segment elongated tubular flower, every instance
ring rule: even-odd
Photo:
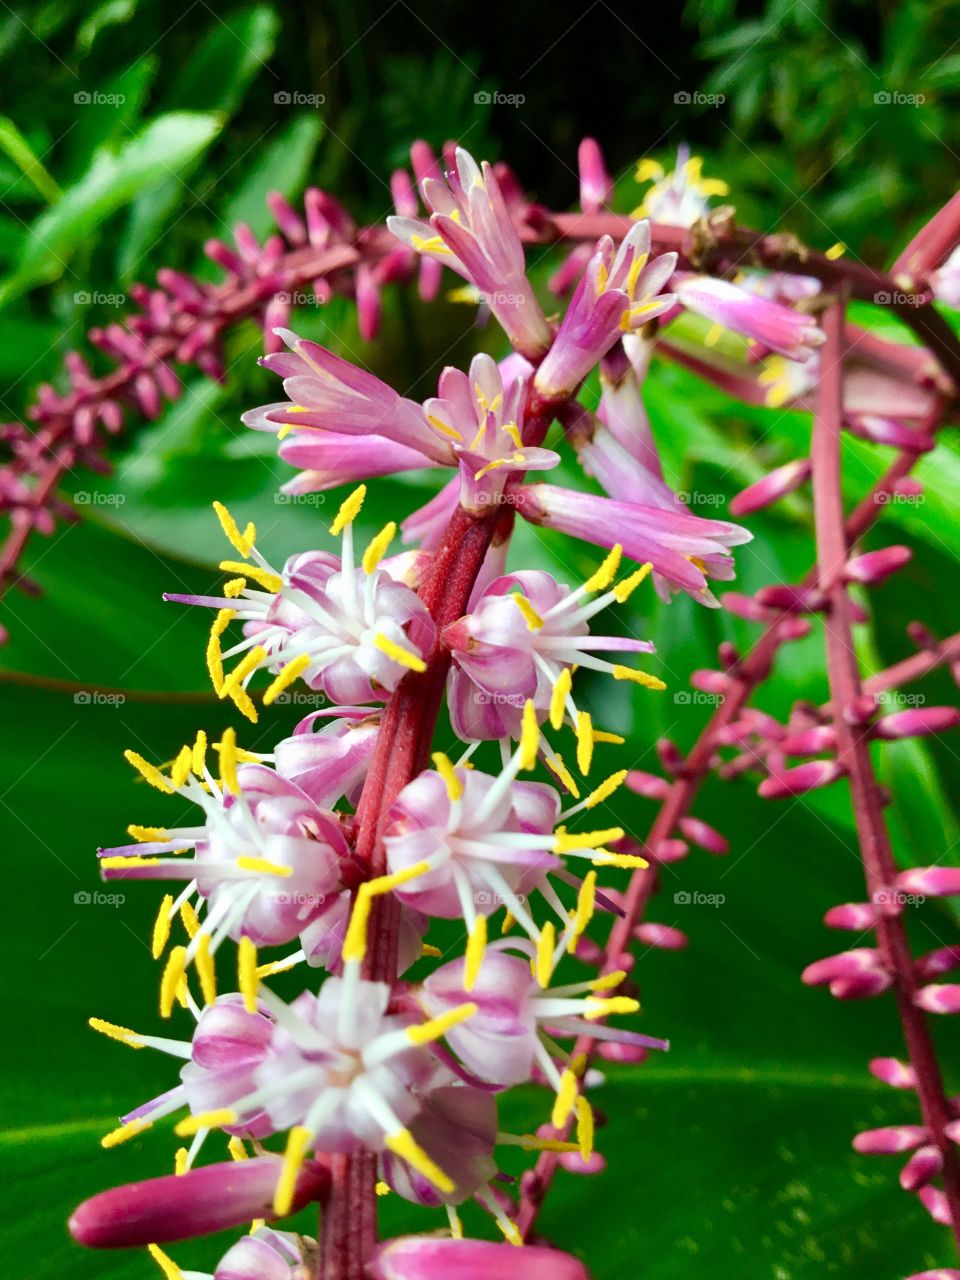
[[[460,1083],[441,1083],[422,1096],[420,1113],[408,1125],[414,1140],[436,1165],[452,1176],[454,1190],[444,1193],[435,1182],[389,1151],[380,1156],[383,1178],[391,1188],[407,1200],[432,1207],[460,1204],[474,1196],[494,1178],[497,1166],[492,1154],[497,1138],[497,1105],[492,1093]],[[442,1011],[449,1014],[452,1006]]]
[[[436,630],[429,613],[401,576],[419,563],[408,556],[382,561],[397,528],[392,521],[371,541],[358,566],[354,561],[352,524],[363,504],[367,488],[361,485],[342,505],[330,528],[335,537],[342,535],[342,558],[327,552],[307,552],[290,558],[279,575],[256,549],[252,525],[242,533],[227,512],[218,506],[221,521],[235,548],[251,563],[223,561],[220,568],[242,575],[228,583],[221,597],[168,594],[165,599],[217,609],[207,653],[208,670],[219,697],[230,697],[254,723],[258,713],[246,689],[254,673],[261,668],[278,674],[263,696],[267,704],[297,678],[342,703],[379,701],[392,691],[409,670],[425,670],[424,656],[432,647]],[[223,652],[220,637],[234,619],[244,622],[245,639]],[[224,676],[223,662],[231,657],[241,658],[234,670]]]
[[[625,555],[641,563],[649,562],[655,571],[673,586],[688,592],[703,603],[716,607],[717,603],[708,589],[706,571],[712,557],[729,557],[731,547],[751,541],[752,533],[738,525],[597,496],[539,483],[518,488],[513,496],[516,508],[525,519],[608,548],[620,543]]]
[[[154,955],[162,954],[176,913],[183,912],[193,934],[187,947],[172,950],[162,988],[161,1005],[168,1014],[186,966],[195,961],[208,968],[225,937],[246,938],[252,945],[289,943],[322,909],[326,894],[340,889],[342,865],[350,852],[337,816],[317,804],[303,789],[262,763],[238,763],[233,731],[228,731],[220,745],[221,780],[215,779],[205,761],[205,738],[200,734],[193,748],[183,748],[168,776],[131,751],[127,757],[147,781],[166,794],[178,794],[202,807],[204,823],[170,829],[133,827],[136,843],[100,851],[103,879],[169,879],[189,882],[176,900],[170,894],[162,902],[153,937]],[[207,909],[201,924],[189,902],[196,893]]]
[[[597,979],[550,987],[554,952],[523,945],[525,940],[501,939],[489,945],[475,973],[470,973],[468,958],[458,957],[432,972],[414,994],[431,1017],[440,1016],[468,1000],[478,1007],[474,1017],[448,1031],[447,1042],[469,1072],[481,1080],[506,1088],[529,1079],[536,1063],[556,1090],[564,1086],[557,1061],[570,1068],[572,1057],[556,1043],[555,1035],[584,1036],[663,1051],[669,1047],[665,1040],[607,1026],[598,1020],[611,1014],[636,1012],[639,1007],[634,999],[606,995],[626,976],[621,972],[609,973]]]
[[[703,162],[700,157],[691,156],[688,145],[682,144],[678,149],[675,168],[667,174],[659,162],[647,157],[640,161],[635,176],[637,183],[651,182],[642,203],[632,214],[638,218],[648,218],[654,222],[672,226],[691,227],[710,212],[709,199],[729,195],[728,183],[718,179],[703,179],[702,174]]]
[[[439,769],[424,771],[403,789],[388,813],[384,834],[387,864],[392,873],[405,873],[408,879],[397,887],[396,896],[432,916],[464,919],[471,940],[473,964],[480,962],[486,937],[485,918],[504,905],[533,941],[539,944],[544,931],[536,924],[525,902],[534,889],[543,895],[569,933],[582,932],[593,911],[595,875],[581,886],[582,900],[573,921],[550,881],[550,873],[566,873],[560,853],[584,859],[594,865],[644,865],[642,859],[609,852],[604,845],[623,836],[620,828],[576,834],[556,826],[558,821],[586,808],[586,801],[561,814],[560,796],[550,785],[516,781],[520,768],[534,765],[539,735],[532,703],[527,704],[521,743],[498,777],[453,764],[441,755],[434,757]]]
[[[608,236],[601,239],[571,299],[551,348],[535,374],[534,387],[545,399],[562,399],[572,394],[594,366],[623,334],[638,328],[669,309],[674,303],[673,296],[659,293],[672,275],[676,264],[676,253],[668,253],[650,260],[650,231],[648,222],[638,222],[632,226],[617,249]]]
[[[69,1229],[75,1241],[88,1247],[115,1249],[147,1246],[156,1242],[174,1242],[208,1234],[261,1219],[272,1219],[275,1188],[283,1169],[283,1160],[271,1154],[259,1157],[214,1164],[171,1175],[125,1185],[102,1192],[81,1204],[70,1218]],[[293,1211],[324,1197],[329,1185],[329,1172],[323,1164],[312,1160],[303,1162],[295,1181],[289,1208]]]
[[[517,1274],[518,1255],[512,1245],[485,1241],[442,1238],[435,1236],[405,1236],[381,1244],[367,1268],[373,1280],[469,1280],[481,1276],[486,1280],[514,1280]],[[578,1258],[547,1247],[527,1244],[519,1257],[526,1280],[590,1280],[586,1270]]]
[[[576,730],[580,714],[569,690],[571,667],[576,666],[605,672],[619,679],[641,679],[644,674],[599,656],[608,653],[653,653],[656,647],[650,642],[610,635],[591,635],[588,620],[612,603],[625,601],[644,575],[639,571],[608,591],[619,561],[619,551],[576,591],[560,584],[546,571],[524,570],[495,579],[475,602],[470,613],[446,628],[442,637],[455,659],[448,682],[448,699],[455,730],[475,729],[484,713],[473,708],[490,708],[485,737],[498,737],[507,708],[513,708],[511,737],[518,737],[521,710],[529,698],[539,713],[550,714],[554,729],[558,729],[567,715]],[[662,682],[651,676],[645,678],[651,687],[663,687]]]
[[[678,274],[673,285],[677,300],[682,306],[759,344],[762,348],[801,362],[809,359],[824,340],[824,335],[811,316],[746,290],[730,282],[705,276]]]
[[[421,191],[431,216],[428,224],[413,218],[390,216],[386,223],[396,237],[423,255],[444,263],[476,287],[517,351],[534,359],[543,354],[550,342],[550,330],[525,271],[523,247],[494,171],[486,161],[479,166],[463,148],[456,148],[454,169],[447,173],[445,183],[428,176],[421,183]]]

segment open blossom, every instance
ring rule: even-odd
[[[706,179],[702,177],[703,161],[699,156],[691,156],[688,145],[682,144],[678,149],[675,167],[669,174],[660,163],[650,158],[640,160],[635,176],[637,183],[651,182],[642,202],[632,216],[648,218],[655,223],[685,227],[691,227],[710,212],[709,199],[729,195],[729,187],[724,181],[717,179]]]
[[[600,240],[570,301],[550,350],[537,370],[534,381],[535,389],[546,399],[561,399],[573,393],[598,361],[605,355],[619,338],[669,310],[675,298],[660,292],[674,272],[677,256],[673,252],[650,259],[650,231],[648,222],[639,222],[633,225],[618,248],[607,235]]]
[[[322,690],[336,703],[381,701],[410,670],[423,670],[436,633],[431,617],[403,576],[416,570],[417,557],[403,556],[382,560],[397,529],[392,521],[370,542],[358,565],[354,560],[352,524],[362,505],[367,490],[361,485],[344,503],[330,528],[334,536],[342,535],[343,557],[319,551],[292,556],[278,574],[255,547],[252,525],[242,533],[225,510],[217,507],[225,530],[244,561],[221,561],[221,569],[241,575],[227,583],[222,596],[168,594],[165,599],[217,609],[206,657],[212,681],[220,697],[230,696],[249,719],[256,721],[257,711],[246,689],[254,673],[262,668],[277,674],[264,696],[267,703],[299,677],[311,688]],[[224,652],[220,637],[234,619],[244,623],[244,639]],[[241,660],[225,676],[222,663],[233,656]]]
[[[445,175],[446,182],[428,176],[420,183],[423,197],[431,216],[428,224],[414,218],[392,216],[387,219],[388,227],[399,239],[423,255],[444,263],[477,288],[516,349],[525,356],[539,357],[550,343],[550,330],[525,271],[525,263],[522,245],[498,180],[489,164],[478,165],[464,149],[456,148],[455,167]]]

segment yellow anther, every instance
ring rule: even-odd
[[[207,1005],[213,1004],[217,997],[217,989],[215,963],[210,950],[210,942],[209,935],[205,934],[200,937],[195,957],[195,965],[199,977],[202,994]]]
[[[507,1216],[495,1218],[496,1224],[509,1244],[518,1247],[522,1247],[524,1242],[522,1236],[516,1223]]]
[[[101,869],[110,870],[154,866],[159,859],[152,857],[146,857],[138,855],[118,855],[100,858],[98,864]]]
[[[449,1225],[452,1238],[460,1240],[464,1239],[464,1233],[462,1221],[453,1206],[448,1204],[446,1207],[447,1211]]]
[[[648,562],[644,564],[630,575],[614,586],[613,593],[618,603],[624,603],[638,586],[648,577],[652,570],[652,564]]]
[[[552,976],[554,964],[554,951],[556,943],[556,931],[553,923],[549,921],[543,926],[538,940],[534,968],[536,980],[541,989],[546,989],[549,985]]]
[[[594,728],[594,740],[595,744],[607,744],[624,745],[626,739],[621,735],[603,731]]]
[[[175,1153],[174,1170],[175,1176],[181,1176],[187,1172],[187,1164],[189,1157],[189,1152],[187,1148],[181,1147]]]
[[[613,581],[618,571],[622,556],[622,547],[618,542],[612,548],[601,564],[591,577],[586,580],[585,587],[587,591],[594,592],[607,589]]]
[[[625,834],[624,830],[618,827],[588,832],[567,832],[562,828],[557,830],[554,841],[554,853],[566,853],[576,849],[592,849],[597,848],[611,841],[615,841],[623,838]]]
[[[223,592],[227,598],[232,599],[239,597],[246,588],[247,584],[246,579],[241,577],[228,580],[224,585]]]
[[[599,851],[591,861],[596,866],[612,866],[620,868],[644,870],[649,867],[649,863],[643,856],[613,852],[605,849]]]
[[[567,947],[568,954],[573,954],[576,949],[577,943],[589,924],[594,912],[597,876],[595,871],[590,871],[584,878],[579,889],[577,902],[570,928]]]
[[[426,671],[426,664],[422,658],[406,649],[381,633],[376,633],[373,640],[374,646],[393,660],[413,671],[422,672]]]
[[[248,1234],[254,1235],[266,1226],[266,1219],[262,1218],[256,1218],[251,1221],[250,1229]]]
[[[443,435],[456,441],[461,442],[464,438],[461,432],[448,424],[438,417],[431,415],[427,415],[427,420],[432,427]]]
[[[362,962],[366,954],[367,940],[367,928],[374,898],[390,892],[395,888],[427,872],[431,868],[425,860],[402,871],[366,882],[360,886],[353,907],[342,947],[343,962]]]
[[[162,1017],[167,1018],[171,1016],[174,1002],[181,981],[184,976],[186,964],[186,947],[178,946],[171,951],[161,980],[160,991],[160,1013]]]
[[[423,237],[417,234],[412,234],[410,238],[412,247],[418,252],[451,256],[452,252],[439,235],[428,237]]]
[[[225,560],[220,562],[219,567],[224,572],[243,574],[257,583],[267,591],[274,594],[280,591],[283,585],[281,577],[267,570],[256,565],[239,563],[235,561]]]
[[[595,992],[601,992],[615,989],[624,980],[627,975],[625,970],[615,970],[600,976],[590,982],[590,989]]]
[[[238,794],[240,789],[237,777],[237,759],[236,734],[234,728],[230,727],[224,730],[219,747],[219,763],[222,783],[225,789],[234,794]]]
[[[559,755],[545,757],[545,762],[547,766],[561,782],[574,798],[579,799],[580,792],[576,782]]]
[[[443,953],[440,948],[424,942],[421,946],[421,956],[437,958],[442,957]]]
[[[160,1268],[166,1280],[183,1280],[183,1274],[175,1262],[161,1249],[155,1244],[149,1244],[147,1248],[150,1255]]]
[[[231,609],[221,609],[217,613],[212,624],[206,651],[206,663],[214,689],[219,693],[223,680],[223,669],[220,639],[230,622],[236,615],[236,611]]]
[[[549,718],[551,726],[557,731],[562,727],[567,699],[570,694],[572,686],[572,675],[569,667],[564,667],[555,681],[551,695],[549,711]]]
[[[301,1126],[295,1126],[290,1130],[285,1151],[282,1170],[274,1193],[273,1206],[274,1214],[279,1217],[285,1217],[291,1212],[294,1201],[297,1179],[311,1139],[310,1131]]]
[[[169,937],[171,926],[171,911],[173,904],[173,894],[166,894],[163,898],[153,926],[151,941],[151,950],[153,958],[157,959],[162,955]]]
[[[577,1122],[577,1133],[580,1155],[584,1161],[588,1160],[593,1152],[594,1130],[594,1118],[592,1109],[587,1099],[581,1095],[577,1100],[576,1106]]]
[[[249,936],[243,935],[238,945],[238,984],[244,1000],[244,1005],[247,1012],[252,1014],[257,1012],[257,996],[259,984],[259,979],[257,973],[257,947]]]
[[[199,1113],[186,1117],[176,1125],[174,1131],[177,1136],[188,1137],[196,1135],[200,1130],[237,1124],[238,1118],[237,1112],[230,1108],[221,1108]]]
[[[335,518],[330,528],[330,533],[335,537],[339,536],[346,527],[350,525],[360,512],[365,499],[367,490],[365,485],[361,485],[347,497],[341,505]]]
[[[502,468],[510,464],[510,459],[500,457],[489,462],[474,473],[474,481],[478,481],[486,475],[494,470]]]
[[[231,514],[222,503],[214,501],[213,506],[225,535],[236,551],[246,559],[251,555],[256,534],[255,527],[249,523],[246,529],[242,534]]]
[[[180,911],[180,917],[189,938],[192,940],[200,930],[200,923],[199,918],[194,908],[189,901],[185,901],[181,904]]]
[[[206,733],[202,730],[198,730],[191,754],[191,762],[192,770],[198,777],[202,777],[205,767],[206,762],[207,740]]]
[[[375,1194],[379,1197],[387,1196],[391,1190],[389,1184],[381,1180],[375,1184]]]
[[[234,686],[229,690],[228,695],[230,699],[241,713],[253,724],[258,723],[258,715],[255,705],[247,692],[240,686]]]
[[[507,434],[518,450],[522,449],[523,443],[518,426],[515,422],[509,422],[501,426],[502,431]]]
[[[470,930],[465,956],[464,979],[464,989],[469,992],[473,989],[480,971],[484,958],[488,933],[486,917],[478,914]]]
[[[708,348],[716,347],[726,331],[724,326],[717,322],[713,322],[708,329],[703,338],[704,345]]]
[[[236,864],[239,868],[259,874],[269,875],[284,878],[293,874],[293,868],[287,865],[275,863],[269,859],[247,855],[237,856]]]
[[[519,744],[519,762],[521,770],[532,770],[536,765],[540,736],[540,732],[534,703],[531,698],[525,701],[522,717],[521,734]]]
[[[435,769],[444,782],[448,796],[451,802],[455,803],[463,797],[464,787],[451,761],[445,753],[437,752],[432,755],[432,759]]]
[[[551,1117],[551,1122],[554,1128],[561,1129],[566,1123],[575,1106],[578,1092],[577,1077],[570,1069],[565,1069],[561,1075],[560,1084],[554,1102]]]
[[[662,179],[664,175],[664,170],[662,164],[651,158],[645,158],[639,161],[635,175],[635,181],[639,183]]]
[[[227,1145],[228,1152],[234,1161],[241,1161],[249,1158],[243,1142],[237,1135],[231,1136]]]
[[[179,789],[185,785],[192,771],[193,752],[191,746],[183,746],[174,761],[171,771],[171,781],[174,788]]]
[[[180,979],[177,985],[175,993],[175,998],[177,1002],[184,1010],[190,1008],[189,989],[187,979],[185,973]]]
[[[571,1153],[579,1150],[578,1143],[549,1138],[543,1138],[530,1134],[523,1134],[515,1144],[525,1151],[543,1151],[561,1153]]]
[[[88,1021],[88,1025],[96,1031],[133,1048],[138,1049],[145,1047],[139,1036],[132,1030],[92,1016]]]
[[[622,770],[613,774],[597,787],[584,801],[584,806],[588,809],[595,807],[607,799],[618,790],[625,780],[628,770]],[[596,731],[594,737],[595,742],[598,737]]]
[[[224,698],[230,695],[234,689],[238,688],[247,677],[254,672],[268,655],[266,649],[261,646],[255,646],[246,653],[234,669],[227,675],[218,692],[220,698]]]
[[[148,1119],[137,1119],[119,1127],[104,1135],[101,1139],[101,1146],[106,1149],[112,1148],[128,1141],[152,1127],[152,1122]]]
[[[288,971],[297,965],[298,961],[295,957],[288,957],[283,959],[267,963],[262,965],[258,965],[257,972],[257,976],[261,979],[273,976],[276,974]]]
[[[402,1129],[385,1137],[385,1144],[389,1150],[402,1159],[434,1185],[443,1194],[449,1194],[455,1190],[455,1184],[448,1176],[427,1154],[416,1142],[408,1130]]]
[[[475,1015],[479,1009],[476,1004],[468,1002],[422,1024],[412,1026],[406,1029],[406,1034],[411,1043],[418,1046],[428,1044],[442,1037],[451,1029]]]
[[[528,599],[520,593],[513,593],[511,597],[517,606],[524,618],[530,631],[540,630],[544,625],[544,621]]]
[[[362,558],[362,568],[367,575],[373,574],[389,547],[396,533],[397,527],[395,521],[390,521],[370,542]]]
[[[167,794],[174,794],[174,787],[169,779],[155,766],[146,760],[136,752],[132,750],[126,750],[124,754],[125,758],[140,774],[150,785]]]
[[[825,256],[828,260],[833,261],[842,257],[847,252],[847,246],[841,242],[837,242],[825,251]]]
[[[656,690],[663,690],[667,687],[664,681],[654,676],[639,670],[618,664],[614,666],[613,671],[614,678],[618,680],[627,680],[649,689]]]
[[[594,740],[592,726],[592,718],[588,712],[580,711],[577,716],[576,726],[577,748],[577,763],[580,771],[585,777],[589,772],[593,758]]]
[[[589,1020],[595,1020],[612,1014],[630,1014],[638,1012],[640,1007],[639,1002],[635,999],[623,996],[608,997],[604,998],[589,996],[584,999],[584,1017]]]
[[[167,834],[165,828],[157,827],[150,827],[134,824],[130,824],[127,828],[128,834],[134,839],[139,842],[151,842],[164,840]]]

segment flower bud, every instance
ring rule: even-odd
[[[876,585],[907,564],[913,556],[911,550],[905,546],[895,545],[851,559],[844,568],[844,580],[848,582],[857,582],[869,585]]]
[[[762,479],[743,490],[732,499],[729,505],[730,513],[735,516],[742,517],[767,507],[797,489],[809,479],[811,472],[811,463],[808,457],[791,462],[772,471]]]
[[[913,1125],[904,1125],[879,1128],[861,1132],[853,1138],[853,1147],[859,1154],[894,1154],[912,1150],[918,1147],[929,1136],[927,1131],[923,1126]]]
[[[917,1078],[914,1068],[909,1064],[892,1057],[872,1059],[868,1065],[872,1075],[883,1083],[895,1088],[903,1090],[911,1090],[916,1088]]]
[[[913,1001],[919,1007],[930,1013],[937,1014],[954,1014],[960,1012],[960,984],[932,984],[921,988],[914,994]]]

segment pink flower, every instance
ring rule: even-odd
[[[691,227],[710,212],[709,198],[716,196],[726,196],[729,192],[728,184],[720,180],[702,178],[702,158],[690,155],[688,145],[684,144],[678,148],[676,164],[673,172],[667,173],[660,163],[648,157],[640,161],[635,175],[637,183],[652,182],[641,204],[634,212],[635,217],[646,217],[654,222],[672,226]]]
[[[482,1276],[486,1280],[513,1280],[521,1263],[525,1280],[590,1280],[582,1263],[572,1256],[547,1247],[527,1245],[519,1256],[513,1245],[475,1240],[446,1239],[434,1236],[407,1236],[388,1241],[379,1247],[368,1269],[373,1280],[470,1280]]]
[[[746,290],[726,281],[710,277],[684,274],[676,278],[674,286],[677,299],[683,306],[712,321],[743,335],[767,349],[801,362],[809,359],[825,338],[812,317]]]
[[[450,1175],[455,1190],[444,1193],[429,1179],[411,1165],[388,1151],[380,1158],[384,1180],[402,1197],[415,1203],[435,1207],[441,1204],[459,1204],[469,1199],[488,1184],[497,1171],[493,1151],[497,1136],[497,1107],[493,1094],[460,1083],[440,1085],[422,1096],[420,1113],[410,1122],[410,1132],[418,1145],[436,1165]]]
[[[414,218],[390,216],[386,223],[396,237],[423,255],[447,265],[475,286],[505,331],[515,349],[528,357],[539,357],[549,344],[551,332],[525,272],[524,252],[516,228],[492,168],[485,161],[480,167],[463,148],[456,148],[456,169],[446,174],[445,182],[426,176],[419,185],[431,216],[428,224]]]

